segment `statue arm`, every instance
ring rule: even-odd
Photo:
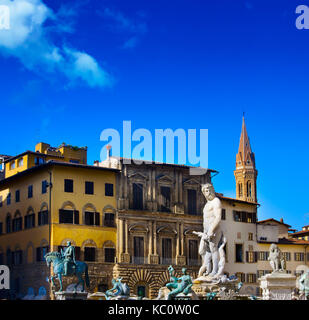
[[[221,204],[220,200],[217,198],[216,197],[216,201],[214,204],[214,209],[213,207],[214,213],[215,218],[210,226],[210,227],[208,231],[208,236],[213,236],[213,235],[219,224],[221,220],[222,207]]]

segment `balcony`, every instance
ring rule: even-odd
[[[147,258],[142,256],[140,257],[133,256],[131,261],[132,261],[133,264],[146,264],[148,263],[148,259]]]
[[[189,259],[188,257],[187,264],[189,266],[199,266],[203,263],[197,259]]]
[[[167,258],[161,257],[160,259],[160,263],[163,265],[171,265],[175,264],[175,259],[171,258]]]

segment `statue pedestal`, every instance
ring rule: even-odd
[[[196,295],[194,291],[192,291],[192,292],[186,295],[182,293],[179,294],[175,297],[174,298],[175,301],[192,300],[199,300],[198,296]]]
[[[56,292],[54,293],[56,300],[87,300],[88,293],[86,292],[77,292],[67,291],[63,291],[61,292]]]
[[[223,282],[219,281],[206,281],[207,277],[199,277],[199,278],[193,281],[193,283],[192,290],[195,292],[199,299],[203,300],[206,299],[206,295],[209,293],[218,293],[224,290],[227,292],[232,292],[236,293],[237,291],[238,280],[231,281],[227,281]]]
[[[296,276],[282,272],[275,272],[270,274],[265,275],[258,279],[260,283],[260,287],[263,291],[263,295],[262,300],[293,300],[293,292],[296,287]]]

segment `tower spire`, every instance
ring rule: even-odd
[[[243,112],[242,122],[242,126],[239,144],[238,151],[236,158],[236,169],[234,173],[236,181],[236,186],[237,190],[236,194],[238,199],[253,202],[257,202],[256,193],[256,183],[257,171],[255,167],[255,157],[252,151],[249,138],[246,127],[244,114]]]

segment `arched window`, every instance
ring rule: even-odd
[[[115,261],[115,257],[116,253],[115,244],[111,241],[107,241],[103,244],[104,252],[104,261],[107,262],[114,263]]]
[[[12,230],[12,225],[11,216],[8,214],[6,218],[6,233],[10,233]]]
[[[32,208],[30,206],[29,208],[26,215],[24,219],[24,228],[27,229],[35,227],[35,214]]]
[[[19,211],[18,210],[15,214],[14,218],[12,222],[12,231],[14,232],[22,230],[22,219],[21,215]]]

